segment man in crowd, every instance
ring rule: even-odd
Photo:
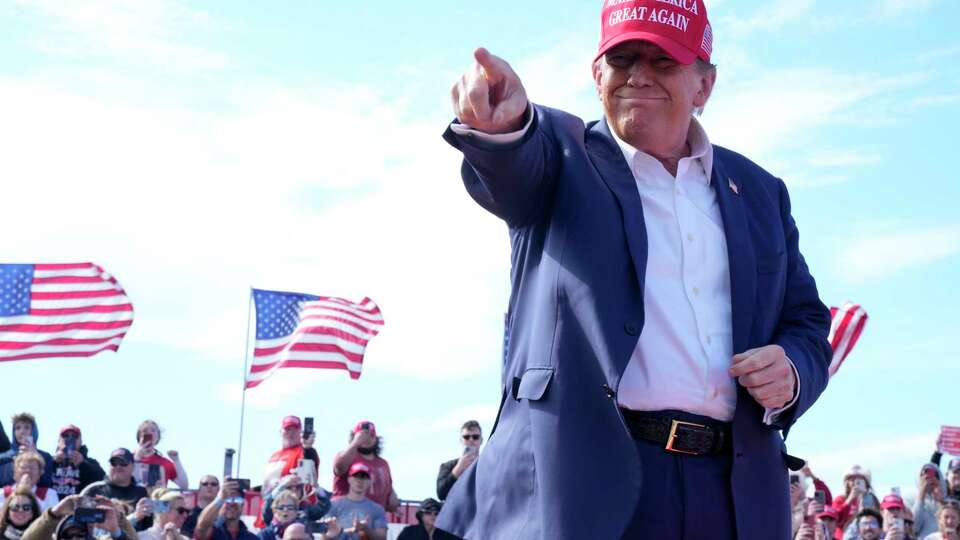
[[[442,507],[441,503],[431,498],[427,498],[421,504],[416,514],[417,524],[406,526],[397,538],[397,540],[457,540],[458,537],[436,528],[435,522],[438,514]]]
[[[41,456],[44,460],[44,464],[38,484],[40,486],[51,486],[54,460],[50,454],[37,448],[37,443],[39,432],[36,420],[32,414],[24,412],[12,417],[13,435],[11,447],[0,460],[0,486],[12,485],[20,480],[13,475],[13,461],[18,453],[25,452],[32,452]]]
[[[695,117],[707,105],[718,73],[710,62],[714,35],[703,0],[613,0],[602,3],[600,44],[591,70],[605,118],[589,125],[567,113],[529,103],[522,81],[507,62],[481,48],[475,51],[476,64],[455,83],[451,95],[456,120],[443,137],[465,155],[460,175],[472,199],[508,224],[512,248],[512,289],[507,319],[509,340],[498,423],[476,465],[467,469],[449,493],[437,526],[467,538],[521,538],[563,540],[577,538],[686,540],[708,530],[714,540],[787,540],[791,533],[787,465],[797,470],[803,463],[786,454],[783,437],[826,388],[831,348],[826,339],[831,319],[799,250],[799,236],[785,183],[742,156],[713,144]]]
[[[925,463],[921,468],[918,478],[918,493],[913,507],[914,521],[914,530],[917,537],[921,539],[938,531],[936,514],[944,499],[944,492],[941,473],[939,467],[931,463]]]
[[[41,510],[45,510],[54,506],[59,500],[56,492],[48,486],[38,486],[45,464],[45,459],[38,454],[30,451],[20,451],[13,460],[13,474],[18,480],[17,484],[5,486],[0,493],[0,504],[10,497],[18,486],[22,486],[33,491],[40,503]]]
[[[220,489],[220,485],[219,481],[215,476],[209,475],[205,475],[200,478],[199,487],[196,493],[196,503],[194,507],[181,528],[181,531],[185,536],[192,537],[201,513],[208,505],[216,499]]]
[[[128,507],[128,511],[136,508],[138,516],[142,519],[149,515],[147,499],[148,494],[145,488],[137,484],[133,475],[134,457],[131,451],[125,448],[117,448],[111,454],[109,460],[109,466],[106,479],[87,486],[81,493],[86,496],[101,496],[120,501]],[[144,502],[138,504],[139,500]]]
[[[483,439],[480,424],[475,420],[469,420],[462,425],[460,432],[460,443],[463,449],[460,457],[441,464],[437,480],[437,493],[440,500],[445,500],[451,488],[464,471],[477,460]]]
[[[75,511],[84,503],[80,496],[72,495],[59,502],[56,506],[46,511],[24,532],[22,540],[137,540],[137,535],[124,517],[122,511],[115,502],[103,497],[97,497],[94,503],[95,508],[104,511],[104,521],[97,523],[81,523],[75,520]]]
[[[392,486],[392,478],[389,463],[381,457],[382,438],[378,437],[375,425],[371,422],[365,420],[357,423],[350,435],[350,442],[346,449],[336,454],[334,461],[334,474],[333,497],[345,496],[349,492],[348,472],[352,466],[358,463],[364,464],[370,470],[371,482],[367,496],[374,502],[382,506],[388,511],[395,511],[399,505],[399,500]]]
[[[886,540],[914,540],[907,532],[905,521],[908,516],[906,506],[901,496],[896,493],[890,493],[884,497],[880,504],[884,526],[883,528],[884,532],[883,538]]]
[[[103,480],[105,476],[105,472],[97,461],[87,455],[88,451],[87,447],[82,444],[81,429],[72,424],[62,428],[60,431],[57,449],[54,459],[54,471],[52,479],[53,488],[61,499],[67,496],[77,494],[90,484]]]
[[[224,480],[223,487],[211,502],[204,507],[196,526],[195,533],[191,536],[196,540],[256,540],[257,536],[249,531],[241,518],[242,506],[244,499],[238,483],[230,478]]]
[[[301,523],[293,523],[285,528],[282,538],[282,540],[314,540],[313,535],[307,532],[306,524]]]
[[[299,513],[306,521],[317,521],[329,511],[331,503],[329,493],[322,488],[315,488],[311,485],[306,483],[296,474],[291,474],[286,476],[268,493],[263,497],[262,513],[259,517],[263,523],[268,524],[272,522],[273,518],[272,508],[274,499],[283,491],[290,491],[297,495],[299,502]]]
[[[318,479],[319,455],[313,447],[315,432],[304,435],[300,418],[296,416],[290,415],[283,418],[281,425],[282,448],[272,454],[268,462],[262,484],[265,493],[273,490],[282,477],[297,473],[299,467],[308,467],[312,472],[312,479]]]
[[[327,530],[321,537],[325,540],[359,540],[368,538],[372,540],[385,540],[387,529],[385,512],[382,506],[368,498],[366,494],[371,485],[371,468],[363,462],[357,462],[350,466],[347,473],[348,491],[343,497],[334,498],[328,517],[321,521],[327,525]]]
[[[876,510],[869,508],[861,509],[856,518],[856,523],[857,535],[852,540],[880,540],[883,526],[883,517],[881,513]]]
[[[151,500],[154,511],[154,523],[150,528],[138,532],[139,540],[189,540],[186,536],[182,535],[180,530],[190,511],[186,506],[182,493],[162,488],[152,491]]]

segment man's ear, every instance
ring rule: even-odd
[[[603,61],[602,57],[594,61],[592,65],[592,73],[595,83],[595,87],[598,97],[602,97],[601,93],[602,73],[601,64]]]
[[[694,99],[694,106],[700,108],[704,107],[712,93],[712,91],[716,81],[716,69],[714,68],[706,72],[699,75],[700,79],[700,87]]]

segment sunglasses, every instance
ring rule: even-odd
[[[31,504],[23,504],[21,505],[12,505],[9,507],[10,511],[15,512],[26,512],[34,510]]]
[[[217,487],[219,486],[218,482],[200,482],[199,486],[204,487]]]
[[[479,440],[483,437],[479,434],[465,434],[463,435],[462,436],[463,440]]]
[[[84,540],[87,538],[86,534],[80,533],[68,533],[61,537],[64,540]]]
[[[956,509],[960,509],[960,503],[957,499],[949,498],[945,498],[941,504],[942,506]]]
[[[174,510],[181,515],[185,515],[190,513],[192,511],[189,509],[184,507],[181,507]]]
[[[370,477],[370,475],[366,473],[364,473],[360,472],[362,473],[357,473],[353,475],[352,476],[356,478],[367,479],[371,478]]]
[[[130,462],[127,461],[122,459],[117,458],[113,458],[109,462],[111,466],[120,467],[124,467],[130,465]]]
[[[296,505],[284,504],[282,505],[277,505],[275,508],[276,511],[293,511],[297,509]]]

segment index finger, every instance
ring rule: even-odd
[[[486,48],[480,47],[474,51],[474,57],[478,64],[482,67],[487,79],[491,81],[497,81],[505,77],[507,66],[505,61],[489,52]]]
[[[775,361],[772,355],[755,353],[737,360],[734,356],[734,363],[729,372],[731,376],[738,377],[754,372],[769,366]]]

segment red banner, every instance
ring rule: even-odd
[[[941,429],[939,444],[941,452],[952,455],[960,456],[960,427],[954,426],[942,426]]]

